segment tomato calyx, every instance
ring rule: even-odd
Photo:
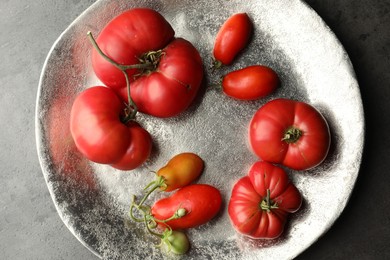
[[[136,222],[143,223],[145,226],[148,233],[154,236],[159,238],[162,242],[156,247],[164,247],[168,253],[171,252],[177,255],[185,254],[189,250],[190,244],[189,240],[187,236],[184,232],[177,231],[172,229],[167,223],[169,221],[181,218],[188,214],[187,210],[185,208],[179,207],[171,217],[163,220],[157,219],[151,214],[150,206],[143,205],[144,200],[137,204],[136,202],[136,198],[134,195],[131,205],[129,214],[131,219]],[[165,230],[161,233],[154,231],[158,226],[159,223],[165,226]],[[137,209],[137,213],[142,214],[142,217],[136,216],[135,217],[134,210]]]
[[[220,61],[215,59],[214,60],[212,64],[212,71],[214,72],[222,68],[223,66],[224,68],[224,64]]]
[[[292,143],[296,143],[300,138],[303,134],[302,130],[299,129],[293,126],[292,126],[286,130],[284,134],[284,136],[281,140],[286,142],[287,143],[291,144]]]
[[[265,197],[264,197],[260,203],[260,208],[264,211],[270,212],[271,210],[276,209],[278,208],[278,204],[270,199],[270,189],[267,189],[267,193]]]
[[[139,65],[141,70],[141,72],[135,75],[135,77],[139,77],[141,76],[150,74],[152,72],[156,71],[162,56],[166,53],[162,50],[158,50],[156,51],[150,51],[145,53],[139,58],[138,59],[140,63]],[[146,66],[140,66],[144,64]],[[133,65],[128,65],[128,66],[132,66]],[[123,66],[126,67],[128,67],[127,66]]]
[[[173,254],[180,255],[185,254],[189,250],[190,244],[189,240],[187,236],[184,232],[173,231],[167,224],[165,230],[161,233],[151,230],[157,227],[157,225],[150,225],[150,215],[145,214],[143,219],[147,232],[152,235],[159,238],[161,241],[157,247],[164,247],[168,253],[172,252]]]

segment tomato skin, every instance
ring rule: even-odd
[[[263,160],[284,165],[295,170],[306,170],[315,167],[324,161],[328,153],[331,140],[329,127],[324,117],[312,106],[306,103],[287,99],[275,99],[265,104],[256,112],[251,121],[249,127],[249,142],[253,152]],[[295,140],[286,140],[287,133],[291,133],[291,130],[299,130],[300,136]]]
[[[241,100],[255,100],[266,96],[272,93],[278,87],[279,83],[279,78],[276,72],[270,68],[266,66],[258,65],[253,65],[229,73],[224,76],[222,82],[222,88],[225,94],[231,97]]]
[[[157,171],[157,175],[164,177],[165,187],[162,187],[163,190],[167,192],[183,187],[189,184],[199,177],[202,172],[204,167],[204,163],[202,159],[197,155],[193,153],[180,153],[170,159],[166,165]]]
[[[153,50],[158,50],[164,48],[174,37],[175,32],[171,26],[162,15],[152,9],[144,8],[135,8],[124,12],[112,19],[102,30],[96,40],[101,50],[110,58],[120,64],[126,65],[139,63],[139,59],[143,53]],[[107,61],[94,49],[92,51],[92,65],[95,73],[100,80],[107,86],[117,90],[122,88],[126,88],[126,81],[122,72]],[[139,72],[135,69],[127,70],[129,77]]]
[[[110,165],[116,169],[125,170],[129,170],[134,169],[138,167],[144,163],[149,156],[151,152],[152,148],[152,142],[150,134],[143,128],[135,122],[130,122],[127,126],[128,128],[130,140],[133,140],[129,144],[127,149],[125,153],[122,157],[122,159]]]
[[[149,133],[134,122],[125,125],[119,120],[125,108],[123,103],[120,99],[111,89],[100,86],[96,86],[87,89],[80,93],[76,98],[72,106],[70,121],[70,128],[73,139],[77,148],[85,157],[94,162],[105,164],[111,164],[113,167],[124,170],[130,170],[139,166],[149,157],[152,146],[152,141]]]
[[[222,198],[218,189],[210,185],[204,184],[191,184],[180,189],[171,196],[166,198],[161,199],[155,202],[151,209],[151,212],[154,218],[162,220],[172,217],[179,208],[183,208],[186,210],[187,214],[180,218],[165,222],[174,230],[191,228],[199,226],[206,223],[216,216],[220,210],[222,202]],[[166,225],[162,225],[163,228]]]
[[[157,117],[170,117],[175,116],[185,110],[194,99],[203,80],[203,65],[201,57],[196,48],[189,42],[180,38],[174,39],[175,32],[162,15],[153,10],[145,8],[136,8],[125,12],[116,17],[103,28],[96,41],[102,52],[119,64],[128,65],[140,64],[145,54],[162,50],[161,55],[156,58],[158,62],[151,68],[145,70],[139,69],[130,69],[126,70],[130,80],[131,96],[137,106],[139,111]],[[105,60],[97,51],[92,50],[92,64],[96,75],[105,85],[111,88],[127,103],[128,100],[126,80],[123,72]]]
[[[240,51],[246,47],[249,41],[253,31],[253,25],[249,17],[246,13],[237,13],[228,18],[221,27],[217,33],[214,45],[213,54],[215,59],[224,65],[228,65],[231,64]]]
[[[237,181],[233,188],[231,197],[228,206],[228,213],[233,227],[240,233],[246,236],[256,239],[264,238],[269,239],[277,238],[283,233],[285,224],[289,214],[297,211],[300,207],[302,202],[302,198],[298,190],[289,180],[285,171],[281,168],[264,161],[257,161],[250,169],[248,175],[243,177]],[[269,198],[272,205],[276,205],[276,208],[264,209],[261,205],[266,205],[267,190],[269,190]]]
[[[203,64],[199,53],[195,47],[188,41],[181,38],[177,38],[168,44],[163,50],[163,55],[160,60],[158,68],[147,75],[139,77],[135,81],[131,83],[131,96],[137,105],[140,112],[163,118],[175,116],[187,109],[195,97],[203,81]],[[127,88],[121,88],[120,95],[124,101],[127,99]]]

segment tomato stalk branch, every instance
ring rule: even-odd
[[[157,189],[163,187],[163,188],[165,187],[166,188],[165,178],[162,176],[158,176],[157,179],[148,184],[144,189],[144,191],[148,191],[147,192],[142,199],[138,205],[138,206],[142,206],[143,204],[150,195]]]
[[[188,214],[187,210],[184,208],[179,207],[172,216],[168,218],[163,220],[153,217],[153,220],[159,223],[164,223],[164,224],[169,221],[181,218]]]
[[[128,100],[128,110],[130,111],[126,111],[126,116],[124,120],[123,119],[124,123],[128,123],[130,120],[134,119],[138,109],[135,103],[132,99],[130,93],[130,82],[129,77],[126,71],[126,70],[131,69],[149,69],[154,66],[151,62],[147,62],[139,64],[128,65],[124,65],[120,64],[113,60],[109,57],[101,50],[91,32],[89,31],[88,30],[87,34],[90,41],[95,49],[103,58],[121,71],[124,75],[126,81]]]
[[[130,207],[129,214],[130,217],[133,221],[138,222],[142,222],[145,220],[135,217],[133,211],[134,211],[134,207],[136,207],[139,211],[140,209],[140,208],[135,202],[135,196],[133,195],[132,203]],[[147,215],[145,211],[143,209],[142,212],[145,215],[143,216]]]

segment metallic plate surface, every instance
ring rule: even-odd
[[[38,153],[44,177],[59,215],[67,227],[83,244],[100,258],[109,259],[153,259],[165,257],[155,245],[158,241],[146,234],[143,225],[129,221],[128,212],[132,194],[141,195],[143,187],[155,176],[149,169],[156,170],[162,166],[175,154],[186,151],[198,153],[206,161],[205,171],[197,183],[209,183],[220,189],[224,199],[224,204],[220,214],[208,224],[188,231],[192,246],[185,259],[291,259],[301,253],[329,229],[342,212],[349,198],[359,172],[364,140],[364,115],[359,89],[353,68],[347,54],[335,36],[322,20],[305,2],[297,0],[250,0],[246,1],[206,0],[191,1],[183,0],[102,0],[96,2],[73,22],[54,44],[43,67],[38,91],[36,111],[36,133]],[[139,122],[152,134],[154,141],[153,154],[146,164],[137,170],[124,172],[87,161],[77,152],[69,132],[70,109],[75,96],[84,89],[99,83],[92,70],[90,58],[91,46],[85,33],[92,31],[96,36],[107,22],[123,11],[133,7],[150,7],[162,13],[176,31],[176,36],[186,38],[198,48],[204,61],[206,74],[203,89],[189,110],[174,118],[160,119],[142,114],[138,115]],[[288,170],[289,175],[304,197],[302,209],[292,216],[282,237],[275,240],[251,240],[238,235],[231,226],[227,212],[227,205],[233,184],[248,172],[249,167],[258,159],[250,151],[247,139],[247,130],[250,119],[257,109],[270,100],[280,97],[306,101],[316,107],[327,119],[331,128],[332,144],[329,155],[323,164],[312,170],[297,172]],[[223,73],[252,64],[263,64],[271,67],[279,74],[282,84],[276,92],[264,99],[252,102],[236,101],[215,90],[205,89],[208,85],[217,82]],[[238,12],[247,12],[253,20],[255,31],[250,45],[241,54],[233,65],[216,73],[211,73],[212,50],[214,38],[221,24],[231,15]],[[162,194],[156,194],[151,200],[157,199]]]

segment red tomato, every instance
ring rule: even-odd
[[[298,170],[304,170],[312,168],[320,164],[327,156],[330,145],[330,133],[328,125],[324,117],[313,107],[307,103],[286,99],[276,99],[267,103],[258,110],[253,117],[250,123],[249,130],[249,141],[252,149],[262,160],[282,164],[290,168]]]
[[[70,121],[70,127],[72,136],[79,151],[88,159],[95,162],[105,164],[109,164],[116,168],[123,170],[131,170],[141,165],[149,157],[152,146],[152,141],[148,132],[136,123],[132,122],[125,124],[121,122],[121,117],[125,108],[124,104],[111,89],[104,87],[98,86],[87,89],[77,96],[72,107]]]
[[[259,65],[254,65],[239,70],[233,71],[227,74],[223,77],[222,84],[222,88],[225,94],[231,97],[242,100],[255,100],[266,96],[270,94],[277,88],[279,84],[279,80],[278,76],[275,71],[268,67]]]
[[[177,115],[188,107],[194,98],[201,84],[203,77],[203,64],[198,51],[191,43],[183,39],[174,39],[174,30],[161,14],[153,10],[145,8],[136,8],[125,12],[116,17],[103,28],[96,41],[102,52],[117,63],[125,65],[137,65],[141,64],[142,68],[126,70],[131,82],[131,96],[141,112],[160,117],[169,117]],[[92,64],[96,75],[107,86],[115,90],[124,101],[128,102],[127,87],[125,77],[122,71],[107,61],[94,49],[92,53]]]
[[[158,68],[153,72],[137,79],[131,84],[131,96],[138,107],[139,111],[158,117],[170,117],[178,114],[187,109],[196,96],[202,82],[203,76],[203,67],[201,57],[195,47],[189,42],[183,39],[179,38],[171,42],[163,51],[164,55],[161,57]],[[120,93],[122,99],[127,99],[127,91],[124,87]]]
[[[180,153],[170,159],[166,165],[157,171],[157,175],[163,177],[163,184],[161,185],[161,189],[168,192],[185,186],[189,184],[199,177],[202,172],[204,167],[204,163],[202,159],[197,155],[193,153]]]
[[[302,201],[302,197],[297,189],[289,180],[287,175],[283,169],[266,162],[256,162],[250,169],[248,175],[242,178],[234,185],[228,207],[228,214],[235,229],[240,233],[246,236],[257,239],[262,238],[278,238],[282,233],[289,213],[295,212],[300,208]]]
[[[216,216],[220,209],[221,208],[222,200],[219,190],[212,186],[205,184],[194,184],[184,187],[175,192],[172,196],[158,200],[153,206],[150,212],[159,224],[159,220],[165,220],[174,216],[179,209],[185,209],[186,214],[179,218],[165,222],[174,230],[191,228],[199,226],[206,223]]]
[[[249,41],[252,34],[253,29],[253,25],[249,17],[246,13],[238,13],[233,15],[224,22],[217,34],[214,45],[213,54],[216,61],[224,65],[228,65],[232,63],[234,59],[240,51],[246,47]]]

